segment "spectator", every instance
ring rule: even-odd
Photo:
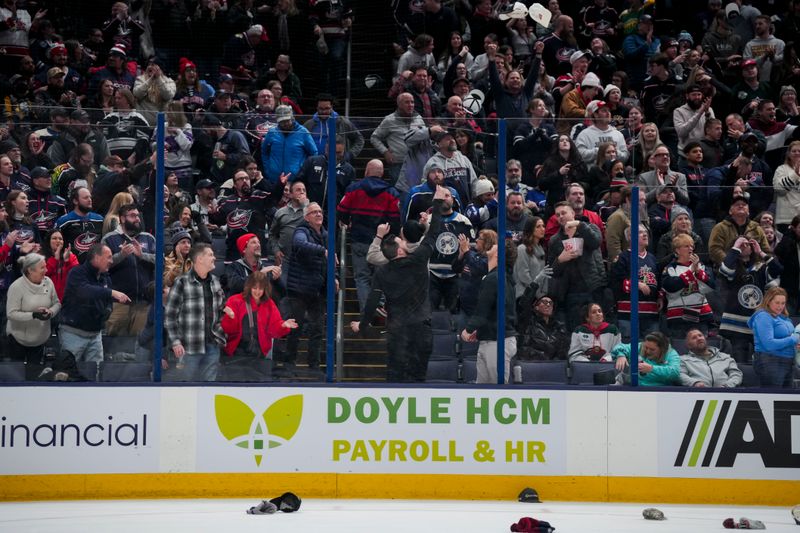
[[[129,302],[130,298],[120,291],[112,289],[111,279],[108,273],[113,261],[111,249],[103,243],[94,242],[85,253],[85,262],[72,269],[68,276],[63,299],[64,303],[60,319],[59,337],[62,352],[68,352],[74,356],[77,361],[99,362],[103,360],[103,348],[101,334],[105,322],[111,311],[111,303],[116,302],[122,304]]]
[[[294,233],[291,252],[287,262],[288,275],[287,280],[287,298],[282,305],[285,310],[282,315],[296,319],[301,325],[305,324],[306,332],[309,338],[307,351],[309,370],[318,370],[320,363],[320,349],[323,336],[323,323],[325,312],[325,300],[327,281],[327,247],[328,233],[323,224],[323,210],[318,203],[309,203],[303,208],[304,221],[300,223]],[[297,351],[300,337],[298,329],[289,334],[284,369],[292,373],[296,367]],[[338,292],[338,279],[335,287]]]
[[[88,164],[92,163],[98,166],[111,155],[104,135],[90,126],[89,116],[85,110],[76,110],[71,112],[69,126],[54,139],[48,150],[48,155],[56,166],[66,163],[74,152],[76,146],[84,143],[89,145],[92,149],[93,160]]]
[[[300,78],[294,73],[289,55],[283,54],[279,54],[275,60],[274,67],[269,70],[266,76],[262,76],[260,85],[263,85],[272,80],[279,80],[284,94],[296,102],[300,101],[302,97],[302,91]]]
[[[414,105],[414,110],[425,119],[431,119],[439,116],[441,111],[441,101],[437,93],[432,90],[428,70],[426,66],[416,66],[411,70],[407,70],[403,72],[393,85],[388,94],[389,98],[394,98],[405,91],[413,97]]]
[[[473,202],[468,204],[464,212],[465,216],[469,219],[473,227],[477,230],[483,229],[483,226],[490,220],[497,217],[498,207],[493,184],[490,180],[482,176],[475,183],[473,187]]]
[[[47,146],[36,131],[29,131],[23,138],[21,149],[23,159],[22,164],[27,168],[32,169],[36,167],[44,167],[49,170],[55,166],[47,154]]]
[[[191,263],[188,259],[189,252],[193,244],[191,235],[185,230],[175,232],[171,237],[170,242],[172,250],[164,257],[164,287],[171,288],[174,284],[175,280],[180,276],[191,270]]]
[[[133,203],[121,207],[119,211],[120,224],[115,230],[104,235],[102,240],[112,251],[113,261],[109,271],[113,285],[121,292],[125,293],[129,300],[125,305],[115,304],[106,323],[106,335],[111,336],[137,336],[145,326],[149,302],[147,299],[146,286],[153,281],[156,247],[155,238],[150,234],[144,232],[138,209]]]
[[[705,335],[698,329],[689,329],[686,338],[688,353],[680,356],[680,384],[687,387],[711,387],[732,388],[739,387],[742,383],[743,374],[732,357],[715,347],[708,346]]]
[[[769,287],[777,286],[783,268],[779,260],[764,253],[752,236],[743,235],[738,237],[729,251],[719,269],[719,275],[727,281],[727,299],[720,325],[720,334],[732,342],[732,355],[737,362],[748,363],[751,357],[752,331],[748,325],[748,321],[754,310],[764,297],[764,293]]]
[[[607,221],[606,230],[606,239],[607,257],[610,262],[615,262],[622,251],[630,249],[628,241],[624,232],[626,228],[630,226],[630,219],[633,200],[631,186],[625,186],[621,189],[620,204],[619,208],[610,215]],[[639,218],[641,222],[646,220],[647,208],[645,194],[640,188],[639,193]]]
[[[698,140],[702,149],[703,159],[703,163],[706,168],[710,168],[718,166],[722,164],[724,155],[724,148],[721,142],[723,129],[721,120],[717,119],[709,119],[705,122],[703,138]]]
[[[713,319],[712,311],[706,296],[713,291],[716,285],[711,270],[706,268],[694,252],[694,244],[692,238],[684,233],[673,238],[673,249],[676,257],[664,270],[661,277],[662,288],[666,291],[667,303],[666,317],[670,336],[674,338],[683,338],[690,327],[695,327],[707,334],[708,325]]]
[[[51,194],[51,187],[52,183],[50,173],[48,169],[43,167],[34,167],[31,171],[31,186],[28,191],[27,195],[29,200],[29,214],[37,229],[42,235],[52,230],[55,225],[56,220],[65,214],[66,204],[64,199],[54,194]]]
[[[410,70],[418,66],[422,66],[427,69],[435,66],[436,64],[433,54],[434,44],[434,38],[424,33],[419,33],[414,39],[413,43],[409,45],[407,51],[400,56],[397,66],[396,74],[400,75],[405,71]]]
[[[342,224],[348,225],[350,230],[352,262],[360,309],[363,313],[369,295],[372,270],[366,259],[369,246],[378,226],[383,223],[389,223],[392,234],[400,231],[399,194],[383,177],[383,163],[376,158],[367,163],[364,178],[350,185],[347,190],[337,209]]]
[[[744,59],[755,58],[759,71],[759,78],[763,81],[770,81],[772,70],[783,62],[784,49],[785,45],[784,41],[773,36],[771,30],[772,21],[770,17],[766,15],[760,15],[755,17],[755,38],[747,42],[744,47],[743,56]]]
[[[344,75],[347,50],[349,43],[350,29],[353,22],[353,12],[346,1],[341,0],[336,2],[318,2],[311,6],[309,12],[309,18],[319,54],[319,71],[321,78],[321,84],[324,91],[335,95],[334,90],[342,86],[341,81]]]
[[[97,95],[100,85],[103,80],[110,79],[114,85],[115,89],[126,88],[131,91],[135,83],[135,77],[126,67],[125,60],[126,62],[127,52],[124,46],[116,45],[110,49],[107,61],[105,66],[95,71],[89,81],[88,94],[89,98],[93,98]]]
[[[327,206],[328,186],[327,182],[329,166],[328,161],[329,150],[326,146],[319,154],[305,159],[298,173],[290,178],[291,182],[301,182],[305,184],[309,200]],[[355,170],[347,160],[345,137],[337,135],[335,148],[336,166],[336,200],[340,202],[346,190],[355,180]]]
[[[121,192],[116,194],[112,200],[106,216],[104,217],[102,233],[104,235],[116,230],[119,225],[120,221],[119,211],[121,207],[126,205],[135,204],[135,200],[131,194],[127,192]]]
[[[267,35],[262,25],[256,23],[240,33],[233,34],[224,44],[220,72],[231,76],[236,85],[242,87],[249,87],[266,69],[268,62]]]
[[[272,352],[272,340],[284,336],[297,327],[295,319],[283,320],[270,294],[270,284],[266,275],[259,271],[253,271],[246,279],[241,293],[235,294],[228,299],[223,310],[221,326],[228,338],[221,361],[221,371],[217,381],[266,381],[271,378]],[[251,242],[258,243],[256,238]]]
[[[518,302],[525,292],[535,283],[537,295],[548,294],[548,279],[552,273],[552,269],[546,266],[546,259],[543,244],[545,240],[545,223],[538,215],[526,219],[520,242],[517,247],[516,259],[513,270],[513,275],[515,290],[515,296]]]
[[[780,279],[780,287],[784,289],[787,293],[787,307],[790,313],[794,315],[800,313],[800,306],[798,306],[798,294],[800,294],[800,214],[794,217],[785,232],[783,237],[775,250],[775,257],[779,259],[784,268],[783,272]]]
[[[662,126],[667,117],[667,103],[673,96],[680,81],[669,71],[669,58],[662,52],[651,57],[649,61],[650,75],[644,80],[640,96],[640,100],[643,106],[645,118]]]
[[[405,142],[406,136],[413,130],[426,128],[422,118],[414,109],[414,97],[409,93],[402,93],[397,98],[397,108],[395,112],[385,117],[371,135],[370,141],[374,148],[380,152],[384,159],[385,171],[395,184],[399,177],[401,168],[408,152],[408,147]]]
[[[79,265],[78,260],[76,255],[71,252],[69,245],[65,245],[62,233],[57,229],[53,229],[45,239],[42,247],[46,260],[46,272],[47,276],[53,283],[56,294],[60,302],[64,303],[64,294],[69,273],[75,267]]]
[[[578,182],[586,176],[588,172],[587,168],[577,148],[571,138],[567,135],[561,134],[554,145],[551,153],[544,163],[538,177],[538,188],[547,194],[546,203],[545,218],[553,215],[553,206],[557,203],[565,200],[565,192],[569,184]]]
[[[554,271],[551,290],[553,294],[557,294],[567,310],[567,325],[571,328],[576,327],[580,320],[578,310],[580,306],[591,301],[605,302],[606,298],[604,294],[607,287],[607,282],[600,249],[602,237],[599,228],[592,224],[577,220],[573,209],[567,202],[559,202],[556,206],[556,216],[560,226],[559,231],[549,241],[547,263],[553,266]]]
[[[250,275],[258,271],[264,273],[274,285],[281,276],[281,268],[267,258],[262,258],[262,250],[260,240],[255,234],[247,233],[235,240],[241,257],[235,261],[226,264],[222,284],[226,294],[231,295],[241,293]]]
[[[291,254],[292,241],[295,229],[304,220],[303,213],[304,208],[309,202],[306,192],[306,185],[300,181],[294,181],[289,184],[290,196],[290,201],[277,211],[270,227],[270,234],[275,261],[278,266],[282,265],[284,260]]]
[[[717,10],[716,14],[709,14],[708,19],[708,27],[704,29],[704,34],[702,38],[702,46],[704,51],[707,51],[709,58],[717,61],[720,65],[725,66],[733,62],[730,60],[742,53],[744,45],[741,36],[733,32],[731,27],[730,20],[726,15],[725,10]]]
[[[521,161],[523,172],[523,182],[530,187],[536,183],[536,167],[543,164],[554,143],[556,134],[552,119],[544,101],[540,98],[532,98],[528,104],[527,111],[529,115],[528,121],[520,124],[516,127],[513,143],[513,154],[514,158]]]
[[[128,88],[117,88],[114,95],[115,111],[106,116],[100,123],[107,141],[109,150],[112,155],[118,156],[132,165],[146,157],[150,153],[148,144],[151,134],[150,125],[143,115],[135,110],[135,98]]]
[[[622,94],[620,88],[612,84],[607,84],[603,91],[603,98],[611,114],[611,120],[610,124],[621,131],[626,125],[628,121],[629,109],[626,105],[622,103]],[[592,42],[600,40],[596,39]],[[613,55],[608,55],[613,58]]]
[[[275,112],[276,102],[274,94],[268,89],[265,88],[258,91],[256,98],[256,106],[247,113],[244,118],[244,132],[253,153],[257,152],[260,148],[264,135],[271,129],[277,126],[275,119]]]
[[[69,108],[73,108],[77,107],[78,101],[78,97],[74,91],[65,89],[65,73],[57,67],[51,67],[47,72],[47,76],[46,85],[38,89],[35,93],[34,103],[37,109],[36,113],[43,119],[48,112],[48,109],[58,106],[63,106]]]
[[[166,150],[164,166],[165,174],[176,173],[180,188],[190,192],[194,189],[191,150],[194,140],[192,126],[184,114],[182,104],[174,99],[166,105],[165,144]],[[155,139],[156,131],[154,131],[152,146],[152,151],[156,151]]]
[[[46,262],[44,257],[36,253],[30,253],[18,259],[22,276],[12,283],[8,290],[7,309],[7,326],[9,354],[12,358],[32,365],[39,364],[44,358],[44,346],[51,334],[51,319],[57,315],[61,308],[53,283],[46,275]]]
[[[278,190],[282,191],[285,178],[280,181],[270,195],[259,189],[252,189],[250,175],[244,170],[237,170],[233,177],[234,192],[220,201],[217,212],[210,217],[212,221],[219,225],[225,225],[227,229],[226,248],[227,248],[225,261],[234,261],[240,256],[236,244],[237,238],[246,233],[252,233],[258,236],[262,243],[262,249],[266,250],[266,238],[267,214],[277,202],[275,197]]]
[[[380,249],[389,262],[377,270],[373,279],[365,312],[361,314],[359,320],[350,323],[351,329],[357,334],[371,322],[382,294],[385,299],[385,307],[387,311],[387,382],[405,382],[424,381],[432,346],[432,335],[430,323],[431,310],[428,297],[429,287],[425,281],[428,276],[428,262],[435,251],[435,243],[440,234],[442,215],[448,191],[438,185],[434,196],[430,228],[419,246],[410,252],[405,240],[390,234],[383,236]]]
[[[261,154],[265,177],[273,184],[284,181],[282,176],[292,174],[296,175],[305,159],[317,154],[317,149],[308,130],[296,121],[291,110],[288,106],[282,105],[276,109],[276,119],[278,127],[272,129],[264,136],[261,147]]]
[[[571,66],[568,60],[578,47],[574,32],[574,23],[572,18],[566,15],[561,15],[554,18],[554,29],[552,33],[541,41],[544,45],[542,56],[547,72],[553,75],[560,75],[568,73]]]
[[[165,65],[160,58],[154,56],[149,59],[143,74],[136,79],[133,89],[133,95],[136,100],[136,106],[142,113],[147,122],[154,125],[156,121],[156,113],[166,110],[167,103],[173,100],[176,92],[176,83],[163,72]]]
[[[660,274],[667,265],[673,260],[674,256],[672,245],[672,239],[679,234],[685,234],[691,237],[694,243],[694,249],[697,254],[703,261],[707,261],[708,256],[705,242],[702,237],[693,231],[693,222],[688,212],[684,210],[683,212],[676,212],[672,219],[670,230],[661,236],[656,247],[656,254],[657,268],[656,272]]]
[[[732,101],[730,109],[735,113],[740,113],[744,115],[749,115],[761,99],[768,99],[772,97],[773,91],[768,82],[764,81],[759,81],[759,73],[757,61],[754,59],[746,59],[741,62],[741,80],[731,87]]]
[[[597,96],[602,90],[602,85],[600,79],[593,73],[588,73],[580,83],[580,86],[576,87],[565,94],[561,103],[559,115],[559,120],[556,126],[557,131],[561,135],[569,133],[572,128],[584,120],[587,115],[587,107],[590,102],[594,101]]]
[[[427,162],[423,170],[423,175],[428,176],[430,168],[435,165],[443,170],[445,177],[445,184],[458,192],[457,198],[460,206],[466,205],[471,197],[472,189],[477,179],[477,175],[470,160],[459,151],[452,131],[446,130],[438,126],[432,126],[430,130],[431,140],[435,143],[437,151]]]
[[[586,209],[586,196],[584,187],[579,183],[571,183],[566,188],[566,201],[572,209],[576,220],[582,220],[595,226],[599,229],[603,236],[605,232],[605,226],[600,217],[596,212]],[[559,221],[554,214],[548,219],[546,227],[545,239],[548,240],[559,231]]]
[[[116,89],[111,79],[105,79],[100,82],[98,90],[94,98],[88,102],[88,111],[91,124],[98,124],[105,116],[113,112],[115,103],[114,97]]]
[[[660,40],[653,33],[653,20],[651,15],[644,14],[638,17],[638,30],[627,35],[623,41],[622,48],[627,67],[626,71],[629,77],[631,87],[635,89],[641,89],[645,81],[648,63],[658,50],[660,46]]]
[[[646,335],[643,342],[639,343],[639,364],[638,368],[639,380],[639,386],[665,386],[678,385],[680,381],[680,359],[676,351],[670,345],[669,340],[662,332],[653,332]],[[620,344],[612,350],[616,370],[622,374],[617,377],[618,382],[628,383],[630,379],[630,366],[631,348],[630,344]]]
[[[218,207],[216,197],[216,192],[213,182],[208,179],[202,179],[195,185],[195,202],[189,206],[192,213],[192,218],[198,220],[198,224],[201,223],[211,232],[217,233],[221,228],[210,221],[210,217],[217,215]]]
[[[611,287],[614,292],[617,308],[619,329],[623,339],[629,340],[632,334],[631,323],[631,294],[633,290],[638,290],[638,322],[639,328],[637,335],[659,330],[659,273],[655,256],[648,251],[649,239],[649,232],[647,227],[640,224],[638,230],[638,274],[635,287],[630,277],[631,267],[631,250],[621,253],[612,265],[610,273]],[[631,242],[631,225],[625,228],[626,241]]]
[[[183,106],[185,112],[193,117],[196,111],[203,108],[206,101],[214,96],[215,90],[207,82],[199,79],[195,63],[183,56],[179,61],[179,72],[174,99],[180,102]]]
[[[798,133],[795,125],[790,125],[783,122],[777,122],[776,117],[776,108],[775,103],[771,100],[763,99],[757,102],[752,118],[748,121],[748,125],[755,131],[760,131],[764,135],[766,142],[766,151],[763,156],[770,164],[777,166],[777,162],[784,151],[787,141],[796,138]],[[764,176],[764,182],[769,183],[768,177]]]
[[[487,55],[489,59],[489,65],[488,70],[490,83],[497,115],[500,118],[516,119],[525,117],[527,107],[533,96],[534,89],[538,76],[544,44],[539,42],[533,46],[535,55],[527,73],[528,78],[524,79],[520,71],[513,70],[507,74],[504,81],[500,80],[495,59],[497,44],[490,44],[487,48]],[[510,129],[509,142],[513,140],[513,133],[517,126],[512,125]]]
[[[210,136],[213,143],[211,177],[218,185],[233,177],[242,157],[249,155],[249,146],[241,132],[226,128],[214,114],[207,114],[202,121],[205,132]]]
[[[665,145],[661,145],[654,150],[655,170],[644,172],[638,178],[639,184],[646,194],[648,204],[656,203],[658,194],[663,190],[666,185],[670,185],[674,186],[675,192],[675,199],[680,205],[685,206],[689,204],[688,188],[685,174],[672,171],[670,167],[671,156],[669,150]]]
[[[117,46],[123,46],[131,52],[131,57],[137,59],[139,55],[139,38],[147,30],[141,21],[130,16],[129,11],[129,6],[124,2],[119,1],[113,4],[111,8],[111,18],[104,22],[101,28],[106,42],[112,43]]]
[[[208,243],[198,243],[193,246],[189,254],[192,270],[177,278],[169,293],[165,307],[164,327],[169,337],[172,351],[184,373],[182,377],[187,381],[216,381],[220,352],[219,347],[225,345],[226,337],[220,325],[220,321],[224,304],[224,294],[218,279],[213,273],[215,262],[214,252]]]
[[[317,112],[304,125],[311,135],[315,142],[318,154],[327,154],[329,150],[330,126],[330,119],[334,120],[337,137],[341,136],[346,140],[345,151],[345,160],[349,162],[355,159],[361,152],[364,146],[363,135],[347,118],[338,114],[334,109],[334,98],[330,95],[322,93],[317,96]]]
[[[705,124],[707,120],[715,117],[713,109],[711,107],[711,97],[705,97],[701,88],[699,85],[690,85],[685,89],[686,100],[685,104],[675,109],[672,114],[673,121],[678,138],[678,151],[682,153],[687,143],[692,140],[698,140],[704,135],[705,129]]]
[[[791,222],[792,218],[800,212],[800,141],[793,141],[789,146],[786,152],[786,156],[783,164],[777,167],[773,179],[776,206],[775,215],[775,223],[780,228],[784,228]]]
[[[526,312],[526,305],[519,313],[519,348],[517,352],[517,358],[521,360],[565,360],[568,347],[566,340],[569,336],[563,323],[555,318],[555,304],[551,296],[543,296],[534,300],[532,305],[533,313]],[[529,315],[529,318],[522,318]]]
[[[79,186],[71,190],[69,197],[73,210],[57,219],[56,226],[61,232],[64,238],[65,242],[78,257],[79,262],[83,263],[90,248],[101,240],[102,234],[103,217],[92,211],[92,197],[89,189],[83,186]]]
[[[600,144],[610,142],[616,144],[618,157],[624,161],[628,160],[628,152],[624,137],[617,129],[610,124],[611,114],[604,101],[594,100],[587,105],[586,112],[592,123],[578,134],[575,143],[586,165],[590,165],[598,159],[598,148]]]
[[[476,310],[481,281],[488,272],[488,266],[487,251],[493,246],[497,244],[497,233],[487,229],[479,231],[472,250],[468,237],[463,234],[458,236],[459,248],[458,256],[453,263],[453,271],[459,274],[459,323],[464,323],[467,317],[472,316]]]
[[[652,235],[653,242],[659,242],[662,236],[671,230],[672,220],[680,214],[689,213],[686,208],[680,205],[675,202],[675,187],[671,185],[664,185],[656,196],[657,202],[649,207],[647,214],[649,221],[649,229]]]
[[[797,104],[797,93],[795,89],[792,85],[785,85],[780,88],[778,103],[778,107],[776,111],[776,120],[779,122],[787,122],[800,115],[800,111]],[[798,59],[796,52],[792,49],[793,60],[795,63]],[[796,68],[792,62],[792,68]],[[794,71],[791,76],[794,77]],[[784,64],[787,62],[785,58]]]
[[[610,362],[612,358],[611,350],[621,342],[621,336],[617,327],[605,321],[602,308],[599,304],[591,302],[581,306],[580,311],[583,323],[573,330],[568,353],[570,363],[577,362]]]
[[[748,201],[745,197],[740,195],[733,198],[729,211],[729,216],[713,227],[708,246],[710,259],[715,266],[719,267],[722,263],[727,252],[732,246],[739,236],[746,235],[751,235],[759,245],[761,249],[767,253],[771,250],[767,242],[765,234],[759,224],[749,218],[749,208]]]
[[[643,172],[651,169],[648,162],[656,148],[662,145],[658,129],[655,123],[649,122],[641,125],[639,132],[632,141],[632,148],[630,156],[629,166],[633,168],[633,173],[637,175]]]
[[[19,252],[22,243],[29,242],[34,245],[34,251],[38,251],[38,248],[41,242],[41,236],[38,229],[34,224],[29,214],[29,203],[27,195],[23,190],[15,189],[10,192],[5,201],[5,206],[8,219],[7,223],[11,231],[17,231],[17,243],[15,249]]]
[[[488,265],[488,273],[481,282],[477,305],[474,313],[469,317],[466,325],[461,334],[461,339],[466,342],[478,342],[476,383],[498,383],[498,341],[497,322],[498,276],[497,243],[487,251]],[[504,336],[504,368],[503,375],[505,384],[509,382],[511,359],[517,354],[517,343],[515,326],[516,320],[515,299],[513,295],[513,284],[507,275],[504,280],[505,284],[504,303],[505,307]]]
[[[767,291],[762,302],[747,323],[753,331],[755,350],[753,357],[754,369],[759,378],[760,386],[766,388],[791,388],[792,384],[793,362],[800,338],[800,331],[792,323],[786,310],[787,294],[785,290],[779,287],[773,287]]]

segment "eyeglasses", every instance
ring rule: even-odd
[[[653,157],[670,157],[670,154],[668,153],[658,153],[653,155],[655,156]]]
[[[322,215],[322,211],[320,210],[313,210],[315,211],[311,211],[307,212],[307,215]]]
[[[551,308],[554,304],[555,303],[551,300],[547,299],[542,299],[537,302],[537,305],[542,304],[540,305],[551,306]]]

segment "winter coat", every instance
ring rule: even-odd
[[[617,327],[613,324],[603,323],[597,331],[593,331],[588,325],[584,324],[578,326],[572,334],[568,354],[570,362],[607,362],[612,361],[611,350],[621,342],[621,335]]]
[[[335,122],[335,128],[336,136],[344,137],[346,141],[346,145],[345,149],[350,158],[356,158],[364,147],[364,138],[360,131],[346,118],[333,111],[331,117]],[[328,153],[329,134],[330,130],[330,119],[323,122],[319,118],[318,114],[314,114],[311,119],[305,122],[303,126],[309,131],[316,145],[319,154],[324,154]]]
[[[709,357],[701,357],[691,352],[680,356],[680,381],[683,386],[692,387],[701,382],[708,387],[714,387],[733,388],[741,385],[743,376],[734,359],[729,355],[722,352],[717,347],[708,347]]]
[[[776,208],[775,219],[775,224],[789,224],[794,217],[800,213],[800,177],[789,165],[783,164],[777,168],[773,177],[773,185],[775,193]]]
[[[68,275],[71,270],[79,264],[76,254],[71,253],[67,261],[63,261],[55,257],[51,257],[47,259],[46,264],[47,269],[46,272],[47,277],[51,279],[55,288],[56,293],[60,301],[64,303],[64,296]]]
[[[113,300],[111,294],[112,290],[111,279],[108,273],[101,273],[88,261],[70,270],[64,294],[64,305],[60,320],[61,325],[92,333],[98,333],[102,330],[109,315]]]
[[[327,263],[326,259],[327,241],[327,230],[322,226],[318,234],[305,220],[299,224],[294,233],[291,253],[288,260],[288,267],[287,288],[290,294],[317,296],[324,294],[327,277]]]
[[[255,326],[258,333],[258,340],[262,355],[266,357],[272,347],[272,340],[287,335],[291,330],[282,326],[283,320],[275,303],[269,298],[264,298],[254,307],[254,300],[250,301],[251,309],[257,318]],[[230,297],[225,304],[234,312],[234,318],[230,318],[226,313],[222,315],[221,326],[227,337],[228,341],[224,348],[225,355],[230,358],[235,352],[242,339],[242,327],[243,321],[248,320],[246,303],[242,294],[237,294]]]
[[[351,224],[351,236],[354,242],[370,244],[378,225],[386,222],[390,223],[392,233],[399,234],[400,228],[399,193],[387,182],[381,178],[368,176],[350,185],[347,190],[337,209],[343,224]]]
[[[270,129],[262,140],[261,149],[262,162],[265,176],[272,183],[278,182],[281,173],[290,173],[296,175],[305,159],[311,156],[317,155],[317,147],[307,129],[295,121],[291,132],[285,132],[278,127]]]
[[[723,221],[715,225],[712,230],[709,239],[709,247],[708,245],[709,257],[715,266],[719,266],[723,261],[727,252],[733,245],[738,237],[743,235],[752,236],[759,244],[762,250],[768,254],[771,250],[769,244],[763,230],[758,223],[752,220],[748,220],[742,227],[738,227],[731,217],[726,217]]]
[[[534,314],[530,321],[526,324],[520,324],[518,329],[521,331],[517,356],[521,360],[551,360],[555,359],[562,360],[566,358],[568,333],[564,324],[552,318],[546,322]]]
[[[581,289],[574,286],[574,282],[581,280],[588,293],[606,286],[606,273],[600,249],[601,241],[601,234],[598,227],[581,221],[573,237],[578,238],[583,238],[583,254],[570,262],[562,263],[557,261],[558,256],[564,251],[563,241],[568,238],[562,229],[550,239],[548,248],[547,263],[553,266],[554,270],[553,278],[551,282],[559,285],[558,296],[564,296],[569,292],[574,292]]]
[[[652,370],[646,374],[639,374],[639,385],[644,386],[667,386],[680,384],[680,358],[674,348],[670,347],[664,357],[664,361],[659,363],[641,355],[642,351],[640,342],[639,349],[639,361],[647,363],[653,366]],[[631,348],[631,344],[618,344],[612,351],[612,356],[615,362],[618,357],[625,357],[630,362]]]

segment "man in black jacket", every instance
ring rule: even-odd
[[[429,357],[432,349],[431,312],[428,296],[428,261],[435,251],[435,242],[440,232],[445,198],[449,193],[447,189],[437,185],[429,231],[416,250],[409,252],[406,242],[392,234],[384,236],[381,245],[382,254],[389,259],[389,263],[379,268],[374,275],[366,305],[360,320],[349,323],[355,334],[366,328],[373,318],[382,295],[385,299],[385,307],[387,311],[387,382],[401,382],[424,381]]]

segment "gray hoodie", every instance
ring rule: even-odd
[[[710,387],[734,388],[741,385],[743,374],[732,357],[722,352],[718,348],[709,346],[707,350],[711,354],[706,358],[698,356],[691,352],[680,356],[680,376],[681,386],[693,387],[696,383],[701,382]]]

